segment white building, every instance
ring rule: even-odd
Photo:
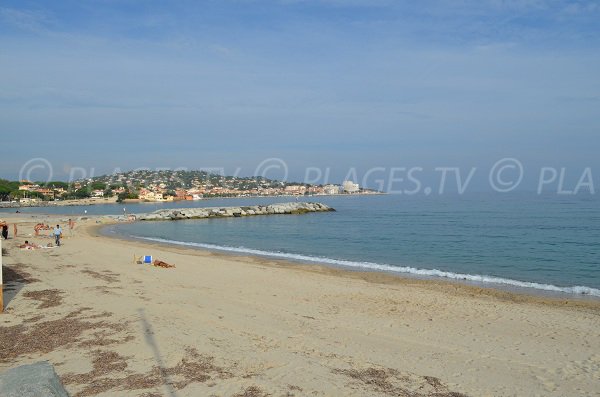
[[[359,189],[359,184],[355,183],[351,181],[344,181],[342,185],[344,193],[358,193],[360,188]]]
[[[19,199],[19,202],[24,204],[31,203],[35,203],[39,201],[37,198],[26,198],[24,197]]]
[[[340,192],[340,186],[331,184],[330,184],[323,186],[323,193],[328,195],[332,195],[339,194]]]

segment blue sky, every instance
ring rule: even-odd
[[[331,182],[339,182],[353,167],[360,174],[372,167],[488,167],[502,157],[516,157],[528,167],[553,166],[573,169],[600,168],[600,5],[597,1],[483,0],[402,2],[378,0],[270,1],[0,1],[0,127],[2,134],[0,177],[16,179],[24,163],[39,156],[51,162],[56,179],[66,178],[73,166],[98,174],[140,167],[224,168],[226,173],[253,174],[258,164],[266,158],[282,158],[289,166],[289,179],[302,180],[307,167],[331,168]]]

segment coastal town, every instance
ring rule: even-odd
[[[90,204],[106,202],[165,202],[187,200],[196,200],[225,197],[305,196],[373,194],[381,193],[374,190],[363,188],[357,183],[347,180],[339,184],[315,184],[287,182],[258,177],[238,177],[213,174],[203,171],[160,171],[139,170],[78,180],[71,183],[61,182],[49,182],[45,183],[22,180],[15,182],[0,180],[0,206],[9,207],[61,204]]]

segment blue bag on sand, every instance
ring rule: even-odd
[[[152,256],[150,255],[145,255],[143,259],[143,263],[147,264],[151,264],[152,262]]]

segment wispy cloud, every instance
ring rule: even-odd
[[[37,33],[43,33],[48,32],[48,26],[51,21],[51,19],[48,14],[38,10],[20,9],[1,7],[0,10],[0,20],[4,23],[23,31]]]
[[[593,2],[434,0],[420,2],[372,1],[275,1],[159,2],[47,2],[29,8],[14,0],[0,9],[0,87],[0,126],[15,145],[24,133],[42,150],[56,146],[54,138],[58,133],[85,160],[93,161],[97,152],[89,147],[110,147],[110,139],[119,139],[123,148],[165,156],[177,156],[175,142],[185,142],[189,151],[202,138],[194,158],[227,149],[232,142],[246,149],[246,159],[314,141],[323,147],[324,157],[345,158],[337,149],[342,141],[356,148],[366,141],[382,149],[363,152],[362,162],[392,161],[403,156],[440,156],[451,136],[453,146],[485,157],[491,146],[510,149],[543,136],[555,136],[558,143],[568,130],[570,143],[596,134],[600,125],[596,108],[600,86],[599,27],[593,20],[598,11]],[[31,149],[0,154],[8,162],[31,153]]]

